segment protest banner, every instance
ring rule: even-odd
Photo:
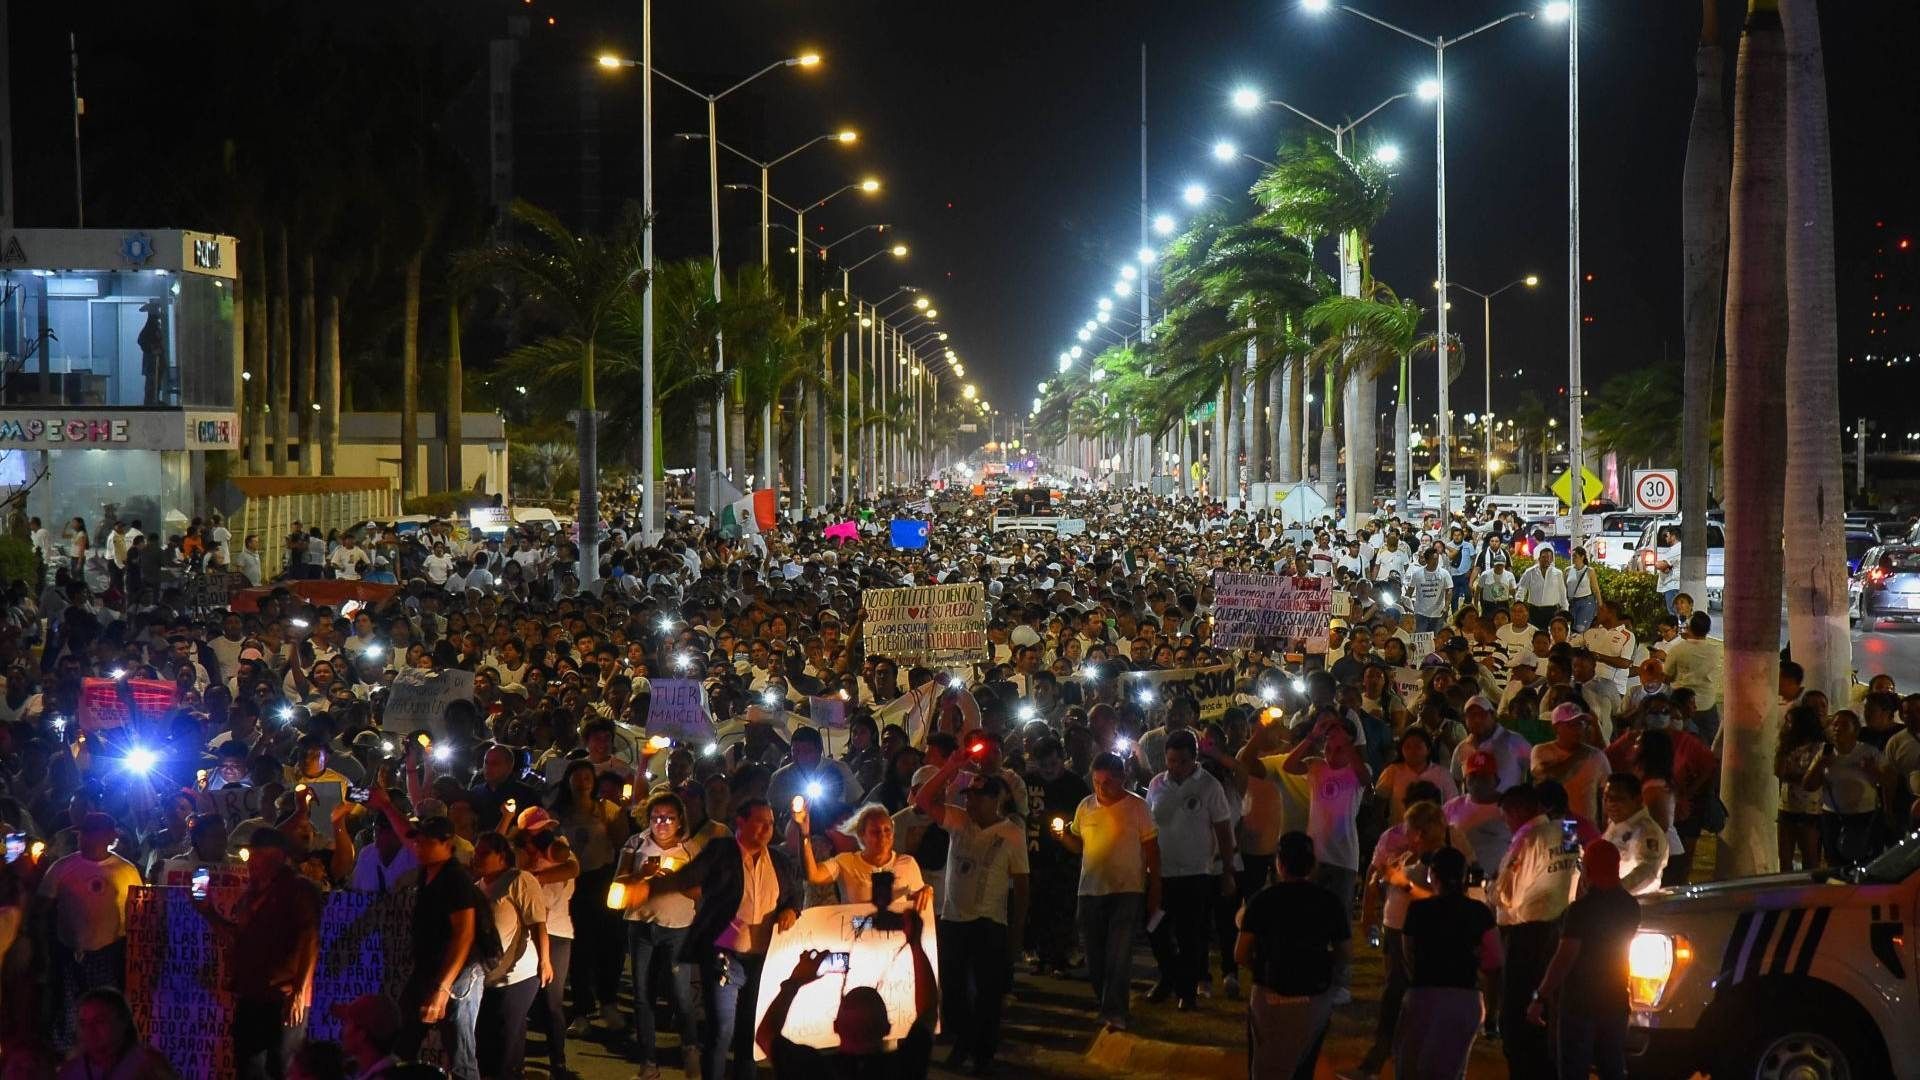
[[[885,656],[902,663],[930,664],[977,661],[987,652],[985,586],[974,584],[864,590],[861,601],[865,610],[863,629],[868,656]]]
[[[1172,698],[1185,695],[1195,698],[1199,708],[1198,719],[1208,721],[1221,719],[1233,701],[1236,678],[1233,665],[1227,664],[1200,669],[1186,668],[1121,673],[1123,696],[1138,701],[1143,690],[1152,689],[1152,699],[1141,703],[1149,712],[1164,707]]]
[[[650,737],[667,737],[682,743],[702,747],[714,741],[714,728],[704,682],[697,679],[652,679],[644,727]]]
[[[449,736],[447,709],[459,701],[472,706],[474,701],[474,673],[455,669],[429,672],[413,668],[404,668],[396,673],[388,692],[381,725],[388,731],[406,733],[424,729],[437,741]]]
[[[823,729],[840,730],[846,728],[848,720],[846,699],[837,694],[826,696],[814,696],[809,698],[809,717],[813,726]]]
[[[842,998],[850,987],[874,987],[884,999],[890,1024],[889,1039],[904,1038],[917,1018],[914,960],[903,930],[875,927],[877,911],[872,904],[808,906],[788,930],[776,930],[769,946],[754,1016],[764,1016],[805,949],[847,954],[846,972],[827,973],[800,988],[791,1005],[782,1035],[798,1045],[830,1050],[840,1045],[833,1025]],[[930,918],[922,921],[919,939],[935,973],[939,963],[934,927]],[[766,1059],[756,1045],[756,1059]],[[905,900],[894,902],[903,911]]]
[[[91,732],[133,726],[137,723],[158,726],[175,705],[177,687],[172,681],[129,678],[106,678],[84,677],[76,718],[81,730]]]
[[[1411,642],[1407,650],[1409,658],[1417,664],[1434,651],[1436,646],[1436,633],[1430,632],[1413,632]]]
[[[1405,702],[1421,689],[1421,671],[1412,667],[1396,667],[1391,670],[1391,679],[1394,691]]]
[[[1246,647],[1270,639],[1281,652],[1326,653],[1333,600],[1333,584],[1330,578],[1215,572],[1212,577],[1215,597],[1211,643],[1222,648]]]
[[[1351,618],[1351,595],[1348,591],[1341,589],[1335,589],[1332,594],[1331,616],[1335,618]]]
[[[229,1080],[237,1076],[229,1037],[234,1004],[227,987],[228,946],[193,908],[188,888],[139,886],[129,890],[126,911],[126,993],[140,1035],[184,1077]],[[339,1039],[342,1023],[332,1015],[333,1006],[369,992],[398,997],[408,974],[412,893],[365,894],[342,891],[328,894],[322,905],[319,951],[306,1034],[309,1039]],[[208,895],[215,909],[231,916],[238,912],[243,888],[232,875],[217,874]],[[419,1057],[423,1062],[444,1064],[436,1036],[430,1036]]]

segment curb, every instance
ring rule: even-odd
[[[1245,1054],[1220,1048],[1168,1042],[1144,1038],[1125,1032],[1107,1030],[1098,1034],[1085,1055],[1086,1060],[1121,1074],[1216,1078],[1220,1080],[1243,1080],[1248,1075]]]

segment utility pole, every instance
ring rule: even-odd
[[[1859,505],[1864,506],[1866,502],[1866,461],[1868,441],[1868,420],[1864,417],[1859,417],[1855,425],[1856,495]]]

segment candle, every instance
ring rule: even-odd
[[[626,907],[627,895],[627,889],[624,882],[616,880],[609,885],[606,900],[606,906],[613,910],[622,910]]]

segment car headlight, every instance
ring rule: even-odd
[[[1652,1010],[1660,1005],[1668,988],[1677,980],[1692,956],[1691,948],[1684,937],[1644,930],[1637,933],[1630,944],[1628,960],[1631,1007],[1638,1010]]]

